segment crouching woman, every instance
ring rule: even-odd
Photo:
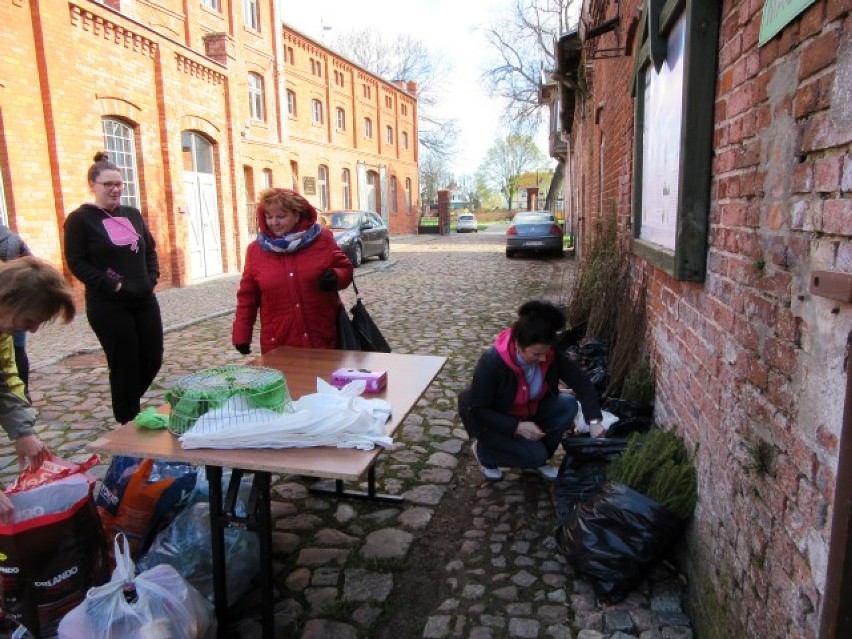
[[[522,305],[512,326],[499,334],[491,347],[482,354],[475,368],[471,386],[459,395],[459,413],[468,432],[476,441],[474,449],[484,477],[494,481],[502,479],[501,466],[535,470],[544,480],[553,481],[557,475],[557,469],[548,464],[564,434],[572,425],[578,410],[578,398],[585,417],[591,423],[602,418],[596,391],[584,372],[554,347],[558,333],[565,325],[565,315],[551,303],[534,300]],[[574,392],[560,392],[560,383]]]

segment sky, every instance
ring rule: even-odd
[[[449,61],[452,66],[447,94],[438,116],[456,119],[460,133],[457,156],[450,167],[457,176],[473,175],[488,149],[506,133],[500,128],[501,102],[487,94],[481,75],[491,54],[481,29],[489,24],[508,0],[359,0],[346,2],[342,0],[310,0],[297,2],[283,1],[283,21],[320,43],[330,44],[336,32],[343,33],[356,29],[371,27],[391,34],[406,33],[422,41]],[[538,140],[543,153],[547,154],[546,133]]]

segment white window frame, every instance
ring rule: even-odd
[[[273,184],[273,174],[272,169],[266,168],[261,172],[261,189],[264,190],[272,188]]]
[[[249,104],[250,116],[253,121],[262,122],[266,121],[265,112],[263,79],[258,73],[249,72],[247,80],[249,100]]]
[[[220,0],[201,0],[202,5],[214,10],[221,11]]]
[[[296,95],[295,91],[288,88],[286,92],[287,96],[287,104],[288,116],[295,118],[297,117],[297,110]]]
[[[329,206],[329,188],[328,179],[329,173],[327,165],[319,165],[318,170],[318,185],[320,209],[324,210],[328,210]]]
[[[412,213],[412,183],[411,178],[406,178],[405,183],[406,201],[408,213]]]
[[[390,192],[389,213],[397,213],[397,180],[395,175],[390,176]]]
[[[324,120],[323,113],[323,107],[322,102],[318,99],[312,99],[311,105],[312,117],[312,122],[319,125],[323,124]]]
[[[401,135],[402,135],[402,143],[403,149],[408,149],[409,147],[408,137],[408,133],[404,130]]]
[[[336,107],[336,114],[337,126],[338,130],[345,131],[346,129],[346,123],[345,110],[341,107]]]
[[[260,22],[259,15],[258,0],[243,0],[244,25],[249,28],[256,31],[260,31]]]
[[[136,154],[135,135],[134,128],[128,123],[117,118],[105,117],[102,121],[102,132],[105,149],[109,156],[109,160],[119,168],[124,183],[120,203],[124,205],[140,209],[139,185]]]
[[[364,117],[364,138],[372,139],[373,134],[372,127],[372,120],[368,117]]]
[[[0,176],[0,223],[1,223],[8,227],[9,225],[8,209],[7,204],[5,193],[4,181],[1,174]]]
[[[386,127],[386,143],[390,145],[394,144],[394,137],[393,130],[392,126],[388,125]]]
[[[344,168],[341,172],[342,193],[343,199],[342,205],[344,209],[351,209],[351,176],[348,168]]]

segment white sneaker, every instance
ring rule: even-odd
[[[558,475],[558,469],[552,466],[546,464],[537,468],[536,471],[540,477],[546,481],[552,482],[556,480]]]
[[[477,444],[474,444],[471,448],[476,459],[479,464],[481,471],[485,478],[491,481],[500,481],[503,477],[503,472],[498,468],[489,468],[484,466],[479,459],[477,448]]]

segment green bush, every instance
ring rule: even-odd
[[[682,520],[692,516],[697,497],[697,481],[695,469],[688,455],[682,439],[674,433],[660,429],[652,429],[648,433],[632,435],[623,454],[611,462],[606,472],[607,479],[621,483],[656,501]]]

